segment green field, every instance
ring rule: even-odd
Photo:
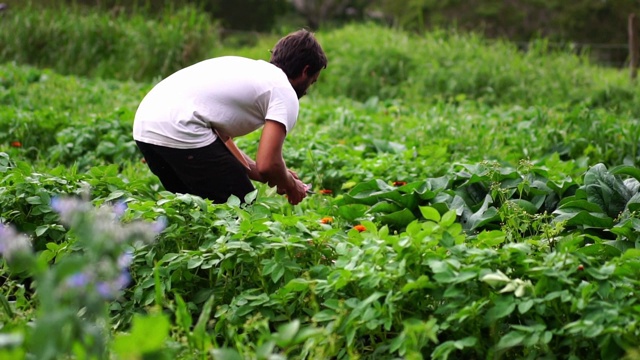
[[[606,68],[590,63],[587,56],[549,49],[541,39],[525,53],[508,43],[449,31],[433,31],[420,36],[364,23],[316,33],[329,58],[329,66],[301,103],[299,122],[285,142],[285,161],[317,192],[295,207],[267,186],[258,184],[252,205],[241,205],[238,198],[217,206],[195,196],[167,193],[148,170],[130,135],[137,104],[156,81],[181,67],[207,57],[233,54],[265,59],[280,34],[264,35],[247,43],[220,40],[207,19],[186,9],[170,19],[71,13],[26,10],[0,26],[0,170],[0,286],[0,359],[517,359],[640,359],[640,152],[640,97],[626,70]],[[239,147],[255,155],[260,132],[236,140]]]

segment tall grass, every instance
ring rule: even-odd
[[[499,104],[569,106],[578,104],[640,114],[637,88],[627,79],[627,72],[591,64],[587,55],[577,55],[567,50],[550,50],[544,39],[534,43],[527,52],[520,51],[515,44],[504,41],[489,41],[480,35],[440,30],[418,35],[369,24],[352,24],[336,30],[322,31],[317,34],[329,58],[329,65],[312,91],[322,96],[343,96],[363,102],[374,97],[381,99],[402,99],[412,102],[430,102],[435,101],[458,102],[466,100],[480,101],[492,105]],[[39,9],[34,6],[25,6],[11,11],[0,22],[0,61],[12,61],[50,68],[62,73],[120,79],[151,81],[205,58],[233,54],[268,60],[270,49],[282,34],[266,34],[257,38],[254,44],[240,48],[237,44],[225,45],[218,35],[216,22],[189,6],[175,11],[166,10],[159,16],[152,16],[141,10],[130,14],[56,7]]]
[[[147,80],[167,75],[206,57],[207,52],[218,44],[217,25],[209,17],[193,8],[184,7],[174,12],[168,10],[158,17],[151,18],[141,12],[131,14],[104,12],[72,6],[68,7],[40,7],[30,4],[24,7],[12,8],[0,21],[0,61],[22,63],[44,68],[51,68],[60,73],[128,80]]]
[[[623,106],[631,100],[637,101],[636,92],[633,85],[629,83],[626,72],[601,67],[590,63],[586,55],[577,55],[567,51],[550,51],[544,40],[535,43],[528,52],[521,52],[514,44],[504,41],[489,42],[478,35],[458,33],[449,31],[435,31],[418,36],[373,25],[354,24],[332,32],[321,34],[322,45],[328,54],[329,68],[320,80],[319,92],[325,95],[343,95],[361,100],[376,96],[382,98],[401,98],[420,101],[431,99],[458,100],[467,99],[480,100],[491,104],[504,103],[525,105],[542,104],[569,104],[588,101],[596,102],[600,106]]]

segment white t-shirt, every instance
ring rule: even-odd
[[[299,109],[298,98],[285,73],[278,67],[262,60],[256,60],[234,56],[224,56],[203,61],[178,71],[160,82],[144,97],[136,112],[133,128],[133,136],[135,140],[156,145],[182,149],[199,148],[212,143],[217,139],[211,128],[233,137],[243,136],[262,127],[267,119],[283,123],[288,134],[296,123]]]

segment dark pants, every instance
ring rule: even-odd
[[[223,142],[218,139],[213,143],[205,147],[194,149],[178,149],[160,146],[136,141],[138,147],[142,153],[150,169],[160,180],[165,189],[174,193],[187,193],[209,199],[216,203],[225,203],[231,194],[237,196],[244,202],[244,196],[254,190],[245,168],[232,154],[226,147]]]

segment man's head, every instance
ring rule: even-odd
[[[316,81],[320,71],[327,67],[327,59],[324,52],[312,33],[303,29],[292,33],[279,40],[273,48],[270,62],[282,69],[289,79],[299,98],[303,96],[310,85]]]

